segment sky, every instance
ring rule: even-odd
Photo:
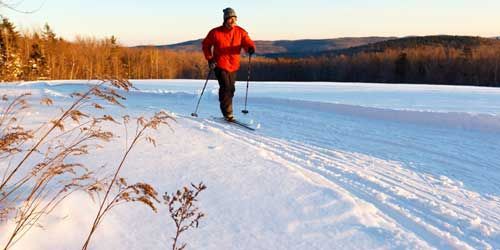
[[[128,46],[153,44],[157,45],[170,44],[202,38],[213,28],[222,24],[223,8],[232,7],[238,15],[238,24],[247,30],[253,40],[277,40],[320,39],[344,37],[431,35],[441,34],[483,36],[487,37],[500,36],[500,0],[314,0],[247,0],[243,1],[201,0],[23,0],[0,0],[7,3],[15,4],[18,9],[26,11],[37,9],[34,13],[26,14],[0,7],[0,14],[10,19],[20,30],[37,30],[47,22],[58,36],[71,40],[78,36],[99,38],[116,36],[121,44]]]

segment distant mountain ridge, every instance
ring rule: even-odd
[[[387,49],[399,49],[401,50],[409,48],[415,48],[419,46],[440,46],[449,48],[462,49],[467,47],[472,48],[484,45],[486,46],[500,44],[500,40],[496,39],[479,37],[465,36],[439,35],[432,36],[423,36],[407,37],[383,41],[375,43],[363,45],[355,47],[337,50],[324,51],[312,54],[314,56],[329,56],[342,54],[347,55],[351,55],[362,52],[381,52]]]
[[[476,47],[482,45],[490,45],[500,43],[499,37],[493,37],[489,38],[466,36],[440,35],[434,35],[430,36],[412,36],[400,38],[394,37],[350,37],[330,39],[313,39],[291,40],[278,40],[274,41],[260,40],[255,41],[257,48],[257,55],[272,58],[298,58],[324,56],[333,56],[342,54],[347,55],[351,55],[363,52],[380,52],[389,49],[398,49],[413,48],[419,46],[442,46],[452,48]],[[200,52],[202,39],[198,39],[169,45],[158,45],[153,47],[177,51]],[[151,47],[149,46],[136,46],[139,47]]]
[[[343,49],[353,47],[394,39],[396,37],[344,37],[346,38],[322,39],[312,39],[290,40],[278,40],[274,41],[264,40],[256,40],[257,54],[262,56],[275,57],[281,55],[294,54],[298,55],[324,51]],[[179,43],[167,45],[161,45],[153,46],[162,49],[168,49],[176,51],[181,51],[200,52],[202,39],[198,39]],[[146,46],[136,46],[139,47],[148,47]]]

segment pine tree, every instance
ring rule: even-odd
[[[114,77],[120,77],[122,65],[121,66],[120,53],[120,47],[118,43],[117,38],[113,35],[112,35],[107,42],[110,47],[109,54],[107,58],[106,71],[107,74],[109,74]]]
[[[45,41],[47,41],[51,43],[55,43],[57,41],[56,39],[56,35],[48,24],[47,22],[44,26],[42,33],[42,35]]]
[[[47,76],[49,72],[48,71],[47,62],[45,57],[43,54],[41,47],[38,43],[34,43],[31,47],[31,52],[29,56],[29,64],[27,67],[27,71],[28,79],[32,80],[41,79],[46,79]]]
[[[17,42],[19,38],[19,33],[15,29],[14,24],[10,22],[7,18],[3,18],[0,24],[0,80],[10,81],[19,79],[23,72],[22,69],[22,65]]]
[[[46,72],[43,77],[49,78],[53,78],[53,72],[56,68],[57,54],[56,50],[58,43],[55,32],[51,28],[47,22],[43,27],[42,34],[42,51],[45,58],[46,63],[45,67],[47,67],[42,71]]]

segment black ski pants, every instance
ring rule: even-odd
[[[235,88],[236,72],[229,72],[220,68],[216,67],[214,71],[219,84],[219,95],[220,109],[224,117],[232,116],[233,112],[232,104],[232,100],[235,92]]]

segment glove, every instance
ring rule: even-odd
[[[216,61],[214,60],[216,59],[211,58],[213,59],[208,60],[208,65],[209,69],[214,70],[217,65]]]
[[[255,48],[253,47],[249,47],[248,49],[248,53],[249,55],[253,55],[255,52]]]

